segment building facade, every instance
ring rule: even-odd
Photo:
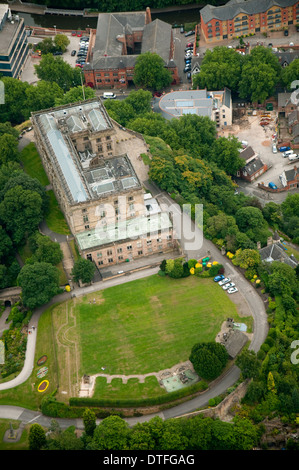
[[[216,91],[199,90],[175,91],[163,95],[159,101],[159,104],[157,110],[167,119],[178,118],[187,114],[195,114],[201,116],[207,116],[216,123],[217,128],[232,126],[232,101],[230,89],[225,88],[224,90]]]
[[[31,119],[35,134],[36,144],[42,159],[43,164],[59,203],[82,256],[93,261],[101,268],[157,253],[173,251],[175,245],[172,222],[168,214],[162,212],[157,202],[145,193],[128,155],[116,150],[116,129],[100,100],[92,99],[83,102],[32,113]]]
[[[89,54],[88,62],[83,68],[86,83],[96,88],[124,88],[133,83],[134,67],[139,54],[147,52],[157,53],[163,60],[166,68],[171,72],[173,79],[173,83],[179,83],[178,69],[173,59],[174,53],[174,43],[172,26],[158,19],[152,21],[149,7],[145,12],[135,12],[103,13],[99,14],[95,39],[93,47]]]
[[[215,7],[211,5],[207,5],[200,11],[201,17],[201,33],[206,42],[215,42],[256,33],[264,33],[274,30],[279,30],[283,28],[288,28],[288,26],[299,23],[299,4],[298,0],[249,0],[245,1],[241,0],[231,0],[223,6]]]
[[[7,5],[1,4],[0,7],[0,75],[7,76],[15,78],[19,78],[23,69],[29,53],[26,31],[25,29],[24,20],[17,15],[12,15]]]

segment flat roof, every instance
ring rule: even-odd
[[[117,224],[112,224],[105,227],[97,227],[88,231],[81,232],[75,236],[81,250],[86,250],[125,240],[147,237],[148,233],[149,235],[158,234],[158,230],[164,231],[172,227],[171,221],[167,213],[160,212],[149,216],[144,216],[117,222]]]
[[[8,55],[11,46],[16,33],[20,25],[24,21],[21,17],[19,20],[14,20],[13,24],[9,21],[4,21],[2,31],[0,28],[0,54],[3,55]]]

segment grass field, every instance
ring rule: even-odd
[[[25,172],[33,178],[38,179],[43,186],[49,185],[49,181],[46,173],[44,169],[42,164],[41,159],[34,143],[32,142],[25,147],[24,147],[20,154],[20,159],[23,164]]]
[[[63,214],[60,208],[55,195],[53,191],[49,190],[47,193],[49,197],[49,201],[50,205],[49,212],[45,219],[47,225],[49,229],[56,233],[64,235],[70,235],[70,231]]]
[[[210,279],[201,279],[192,277],[176,280],[167,277],[162,278],[157,275],[107,289],[99,293],[100,297],[95,305],[82,301],[75,306],[81,347],[81,373],[94,374],[99,372],[103,365],[107,374],[143,374],[162,370],[184,361],[188,360],[192,346],[197,342],[214,340],[221,327],[222,322],[228,317],[238,318],[236,307],[225,292]]]

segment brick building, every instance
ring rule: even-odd
[[[299,4],[298,0],[231,0],[224,5],[216,7],[208,4],[200,11],[201,17],[201,33],[205,41],[214,43],[226,39],[230,39],[254,33],[265,33],[272,30],[279,30],[283,28],[288,28],[288,26],[299,23]]]
[[[135,12],[103,13],[99,14],[94,45],[89,55],[89,62],[84,66],[83,70],[86,82],[96,88],[124,88],[133,83],[133,77],[135,64],[139,54],[147,52],[157,53],[164,61],[165,67],[169,69],[173,77],[173,83],[179,83],[178,69],[173,59],[174,51],[174,44],[173,33],[171,25],[158,19],[152,21],[149,7],[145,12]]]
[[[77,243],[81,256],[94,261],[98,267],[104,267],[157,253],[173,251],[175,245],[172,222],[168,214],[162,212],[157,202],[145,193],[128,155],[116,151],[116,129],[100,100],[93,99],[82,102],[32,113],[31,118],[35,134],[36,144],[46,171],[60,206]]]

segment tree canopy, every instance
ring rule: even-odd
[[[134,73],[133,80],[135,85],[139,87],[146,88],[152,90],[160,90],[170,85],[172,81],[172,76],[169,70],[165,66],[163,59],[156,53],[152,53],[148,51],[138,56],[134,69]]]

